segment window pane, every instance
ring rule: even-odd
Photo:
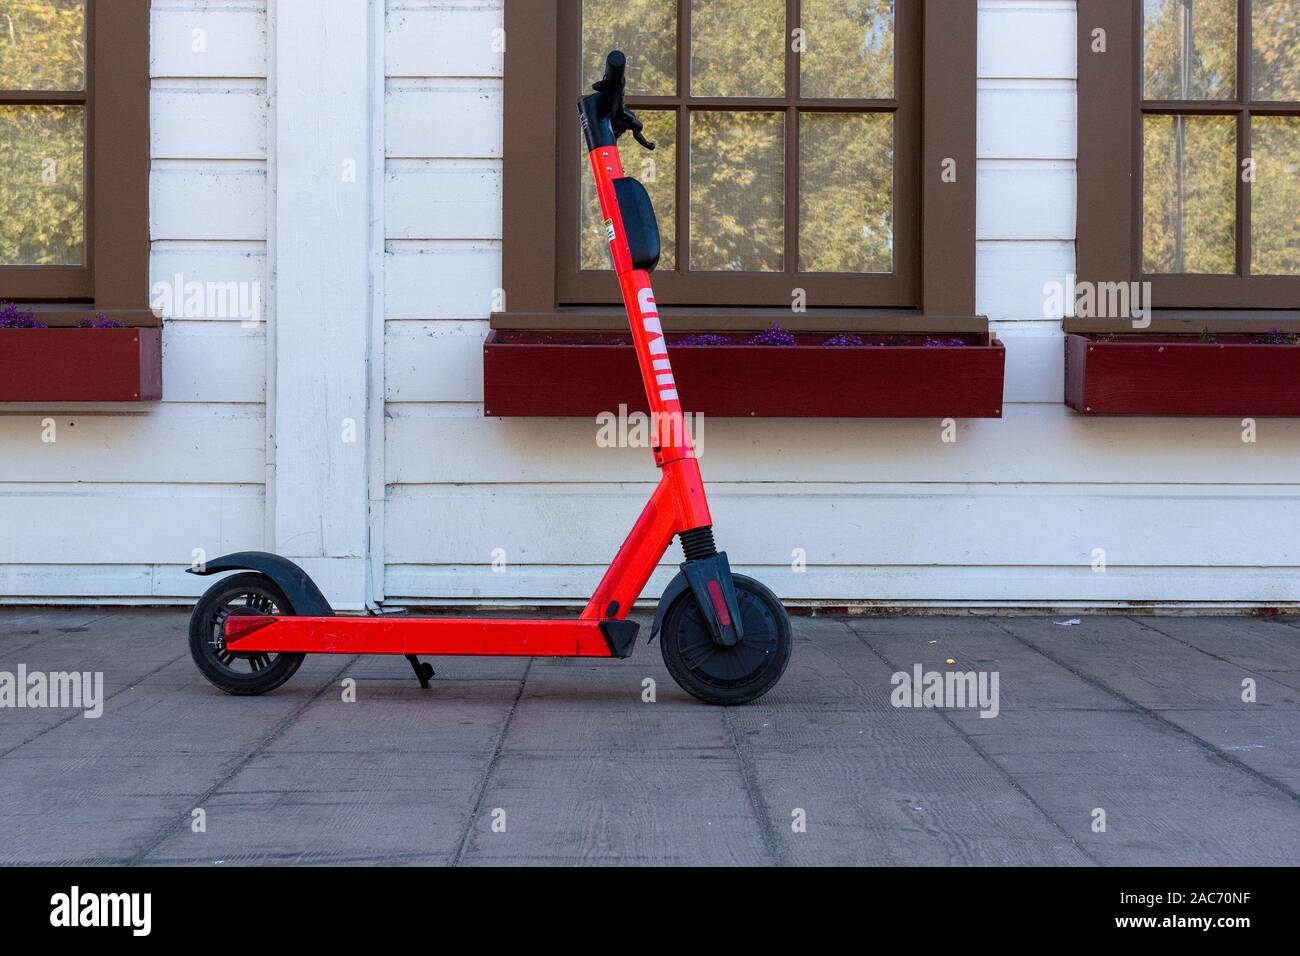
[[[803,0],[801,16],[805,37],[805,51],[800,55],[802,96],[816,98],[892,98],[894,94],[894,0]]]
[[[1143,218],[1144,271],[1151,273],[1231,274],[1235,272],[1236,200],[1236,118],[1219,116],[1145,116],[1144,121]]]
[[[1229,100],[1236,98],[1237,0],[1144,0],[1144,95],[1147,100]]]
[[[583,34],[583,74],[580,81],[583,91],[603,75],[608,53],[618,48],[628,55],[627,89],[632,96],[672,95],[676,92],[677,0],[583,0],[582,26]]]
[[[676,269],[675,228],[676,198],[676,113],[671,111],[639,111],[638,115],[644,124],[647,138],[656,143],[657,149],[651,153],[631,143],[630,136],[625,138],[626,145],[622,152],[625,174],[641,180],[650,195],[659,225],[661,240],[660,269]],[[582,207],[580,227],[580,269],[608,270],[611,265],[608,240],[584,143],[581,158]]]
[[[84,107],[55,106],[4,106],[0,108],[0,265],[80,265],[84,260]]]
[[[85,0],[6,0],[0,10],[0,89],[74,91],[83,89],[85,84]]]
[[[696,112],[691,115],[690,182],[690,269],[705,271],[783,271],[784,265],[784,114],[765,112]]]
[[[1254,117],[1252,121],[1252,151],[1255,162],[1255,179],[1252,189],[1252,272],[1256,274],[1300,275],[1300,116]]]
[[[893,268],[893,117],[888,113],[867,114],[807,114],[801,115],[799,269],[806,272],[889,273]]]
[[[1254,94],[1258,99],[1300,101],[1300,4],[1295,0],[1253,0],[1253,76]]]
[[[727,96],[778,97],[785,95],[785,34],[786,0],[692,0],[691,93],[696,96]]]

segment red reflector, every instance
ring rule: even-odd
[[[715,580],[708,580],[708,589],[716,612],[722,626],[730,626],[732,622],[719,582]]]
[[[271,616],[255,615],[233,615],[227,618],[224,627],[224,634],[227,644],[240,640],[261,629],[276,623],[276,618]]]

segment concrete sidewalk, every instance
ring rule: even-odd
[[[0,609],[0,672],[103,671],[106,702],[98,720],[69,709],[0,709],[0,863],[225,864],[262,863],[455,864],[1300,864],[1300,623],[1296,619],[1088,617],[1068,628],[1042,617],[795,618],[796,648],[790,670],[775,690],[756,704],[727,710],[700,705],[672,684],[655,645],[640,644],[631,660],[596,665],[562,661],[440,659],[433,689],[421,691],[403,659],[310,657],[289,684],[262,698],[230,698],[205,683],[189,659],[184,610]],[[1000,713],[988,720],[975,709],[895,708],[891,674],[922,670],[997,672]],[[356,680],[356,703],[343,702],[342,680]],[[656,681],[657,702],[641,702],[646,677]],[[1258,699],[1243,703],[1243,681],[1250,678]],[[205,832],[193,832],[194,809],[204,810]]]

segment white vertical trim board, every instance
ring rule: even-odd
[[[274,114],[277,161],[276,223],[275,550],[302,565],[338,609],[365,607],[368,536],[367,436],[369,429],[367,367],[370,345],[371,157],[371,3],[354,0],[281,0],[276,4],[274,44],[276,104]]]
[[[365,601],[368,607],[376,607],[384,598],[384,552],[386,507],[385,478],[386,421],[385,410],[386,370],[386,330],[384,320],[385,277],[384,268],[387,209],[385,194],[386,112],[384,108],[388,35],[386,29],[388,11],[383,0],[372,0],[370,8],[368,105],[370,124],[370,167],[375,173],[370,177],[369,265],[371,279],[369,301],[369,358],[367,364],[367,508],[368,530]]]
[[[265,547],[273,547],[276,540],[276,451],[275,432],[276,426],[277,350],[277,252],[276,205],[278,198],[278,152],[275,134],[275,119],[278,103],[274,44],[268,39],[275,31],[278,0],[268,0],[267,23],[268,40],[266,45],[268,108],[267,158],[268,164],[266,260],[266,314],[267,330],[264,372],[266,381],[265,436],[264,472],[265,478],[263,537]]]

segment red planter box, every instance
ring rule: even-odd
[[[1212,343],[1189,337],[1133,335],[1106,340],[1097,336],[1066,334],[1066,404],[1082,414],[1176,415],[1187,416],[1300,416],[1300,345],[1259,344],[1249,335],[1218,334]]]
[[[720,417],[852,417],[1000,418],[1002,413],[1005,348],[987,335],[963,335],[966,346],[924,346],[925,335],[863,335],[865,342],[909,342],[832,348],[820,345],[828,335],[798,335],[796,346],[683,346],[676,343],[683,335],[668,335],[673,368],[685,411]],[[630,411],[648,411],[630,336],[599,333],[554,333],[497,330],[490,334],[484,347],[485,415],[492,417],[592,417],[626,404]]]
[[[68,401],[131,402],[154,401],[162,398],[162,361],[161,330],[156,328],[92,329],[75,328],[0,329],[0,402],[63,402]]]

